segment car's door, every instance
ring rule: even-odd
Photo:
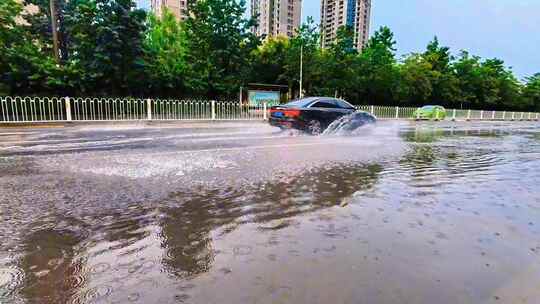
[[[446,109],[444,107],[440,106],[439,107],[439,113],[440,111],[439,115],[440,117],[438,118],[444,119],[446,116]]]
[[[323,98],[314,103],[310,107],[310,113],[313,118],[311,119],[316,119],[321,122],[323,126],[327,126],[338,118],[346,114],[345,111],[338,106],[334,99],[330,98]]]

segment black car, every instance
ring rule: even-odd
[[[343,100],[329,97],[307,97],[290,102],[286,104],[271,107],[269,121],[270,125],[284,129],[289,128],[301,130],[314,135],[320,134],[333,122],[347,115],[351,115],[352,119],[349,128],[356,128],[366,123],[375,123],[375,117],[367,112],[357,111],[355,107]]]

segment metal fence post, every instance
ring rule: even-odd
[[[456,109],[453,109],[453,116],[452,121],[456,121]]]
[[[470,121],[471,117],[471,111],[469,108],[467,116],[467,121]]]
[[[531,114],[529,111],[528,115],[528,119],[530,122],[531,118]]]
[[[540,120],[539,119],[539,113],[536,113],[536,121]]]
[[[520,121],[522,121],[524,116],[524,112],[521,112],[520,119]]]
[[[149,97],[147,100],[147,120],[152,120],[152,113],[151,104],[151,100]]]
[[[511,120],[513,120],[511,121],[515,120],[515,112],[512,112]]]
[[[493,111],[492,112],[492,118],[490,119],[495,120],[495,113],[497,112]]]
[[[374,108],[373,104],[370,108],[370,112],[373,116],[374,114]]]
[[[66,120],[68,121],[72,121],[71,110],[70,98],[69,97],[65,97],[65,102],[66,116]]]
[[[400,107],[396,106],[395,118],[398,119],[399,119],[399,108]]]
[[[216,104],[215,100],[211,100],[211,119],[214,120],[216,119]]]
[[[265,101],[263,104],[263,120],[267,120],[267,104]]]
[[[506,115],[506,111],[503,111],[502,121],[503,120],[504,122]]]
[[[482,109],[480,112],[480,120],[483,120],[483,116],[484,112]]]

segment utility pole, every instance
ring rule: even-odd
[[[300,78],[299,82],[300,92],[300,98],[303,98],[303,87],[302,89],[303,83],[303,44],[301,44],[300,53]]]
[[[55,0],[49,0],[50,4],[51,25],[52,30],[53,48],[54,56],[57,62],[58,60],[59,62],[59,46],[57,28],[56,10],[55,5]]]

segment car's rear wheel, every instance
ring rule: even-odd
[[[322,126],[320,121],[314,120],[310,120],[307,126],[307,131],[312,135],[320,135],[322,132]]]

